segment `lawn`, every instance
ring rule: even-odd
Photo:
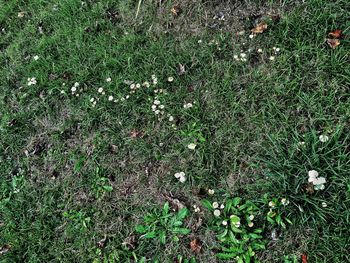
[[[102,1],[0,0],[0,262],[91,262],[95,263],[132,262],[186,263],[205,262],[285,262],[350,262],[350,43],[350,2],[346,0],[271,1],[109,0]]]

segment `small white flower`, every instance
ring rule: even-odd
[[[224,209],[225,208],[224,204],[221,204],[220,207],[220,209]]]
[[[186,181],[186,177],[185,176],[181,176],[179,179],[180,182],[183,183]]]
[[[287,198],[282,198],[281,201],[281,203],[285,206],[289,204],[289,200],[285,199]]]
[[[154,100],[153,104],[156,105],[160,105],[160,101],[158,100]]]
[[[113,96],[109,96],[108,99],[109,101],[113,101],[114,97],[113,99]]]
[[[235,60],[239,60],[239,59],[238,55],[235,55],[233,56]]]
[[[252,34],[250,35],[249,36],[250,39],[254,38],[254,35]]]
[[[270,201],[268,205],[271,207],[275,207],[276,204],[272,201]]]
[[[260,47],[257,51],[259,53],[263,53],[263,51]]]
[[[217,210],[214,210],[213,214],[215,215],[213,216],[219,217],[221,213],[220,210],[216,209]]]
[[[168,77],[167,81],[168,79],[168,82],[173,82],[174,80],[174,78],[172,77]]]
[[[170,122],[174,121],[174,117],[172,116],[170,116],[169,119]]]
[[[62,89],[60,93],[62,94],[65,94],[65,91],[63,90]]]
[[[137,90],[138,89],[142,86],[138,83],[136,85]]]
[[[198,39],[198,44],[201,44],[202,42],[201,38],[199,41]]]
[[[219,206],[218,202],[213,202],[212,207],[215,209],[219,207]]]
[[[208,194],[210,195],[214,195],[215,191],[212,189],[208,189]]]
[[[186,109],[194,107],[193,106],[193,104],[191,103],[186,103],[186,105],[185,103],[183,107]]]
[[[240,55],[243,59],[244,57],[245,59],[246,55],[245,53],[241,53]]]
[[[145,82],[141,85],[147,88],[151,87],[150,86],[150,83],[147,81]]]
[[[164,109],[166,107],[164,105],[160,105],[159,107],[160,109]]]
[[[249,218],[249,220],[252,220],[250,221],[254,220],[254,215],[250,215]]]
[[[193,205],[194,211],[196,213],[200,212],[200,208],[196,205]]]
[[[275,60],[275,57],[274,56],[270,56],[269,59],[271,61]]]
[[[40,58],[38,57],[40,56],[36,55],[32,58],[36,61]]]
[[[322,206],[323,208],[327,207],[327,203],[326,202],[322,202]]]
[[[276,50],[276,47],[271,48],[274,50]]]
[[[90,102],[94,102],[95,98],[91,98],[90,101]]]
[[[191,143],[187,146],[190,150],[194,150],[196,148],[196,144],[192,143]]]
[[[73,93],[76,92],[77,89],[74,85],[71,89],[72,94]]]
[[[241,224],[240,222],[236,222],[235,225],[238,229],[239,228]]]
[[[158,108],[157,107],[156,105],[152,105],[152,111],[154,111]]]
[[[280,48],[276,48],[276,50],[274,51],[279,52],[280,50]]]
[[[98,90],[99,93],[103,93],[103,88],[101,86]]]
[[[130,86],[130,89],[133,90],[134,90],[136,86],[133,82]]]
[[[222,225],[226,226],[228,223],[225,219],[223,222],[222,220]]]
[[[249,227],[253,227],[254,225],[254,223],[253,222],[249,222],[248,225]]]
[[[106,77],[106,82],[111,82],[112,80],[109,76],[107,79]]]
[[[152,74],[154,75],[151,76],[152,80],[156,79],[156,75]]]
[[[320,135],[319,138],[320,141],[323,142],[323,143],[328,141],[329,139],[330,138],[326,135]]]
[[[299,142],[298,141],[298,146],[304,146],[305,144],[305,142],[303,141]]]
[[[125,101],[125,98],[123,97],[119,100],[124,101]]]
[[[79,87],[80,84],[77,82],[75,82],[74,85],[74,87]]]
[[[160,110],[156,110],[154,111],[157,116],[160,112]]]
[[[175,178],[179,179],[180,177],[185,175],[185,173],[183,172],[179,172],[174,174]]]
[[[18,16],[19,18],[23,18],[25,16],[25,12],[18,12]]]
[[[129,99],[130,97],[130,95],[126,95],[125,99]]]

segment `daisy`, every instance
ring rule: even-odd
[[[218,202],[213,202],[212,207],[215,209],[219,207],[219,206]]]
[[[168,82],[173,82],[174,80],[174,78],[172,77],[168,77],[167,81],[168,79]]]
[[[190,150],[194,150],[196,148],[196,144],[192,143],[191,143],[187,146]]]
[[[216,209],[217,210],[214,210],[213,214],[215,215],[213,216],[219,217],[221,213],[220,210]]]
[[[328,141],[329,139],[330,138],[326,135],[320,135],[319,138],[320,141],[324,143]]]

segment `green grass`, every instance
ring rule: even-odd
[[[232,195],[260,203],[265,193],[277,197],[287,197],[291,202],[286,213],[293,222],[276,241],[272,241],[266,231],[267,249],[257,255],[262,262],[283,262],[283,258],[308,254],[310,262],[349,262],[350,170],[349,127],[350,123],[349,92],[350,77],[349,50],[350,4],[345,0],[332,1],[314,0],[299,3],[292,1],[244,1],[234,8],[224,1],[213,1],[208,4],[183,0],[178,3],[184,12],[175,18],[169,11],[174,2],[167,1],[159,8],[158,3],[142,0],[139,15],[135,18],[138,1],[79,1],[0,1],[0,173],[0,248],[9,245],[9,251],[0,255],[0,262],[101,262],[138,262],[144,257],[149,261],[172,262],[180,255],[185,258],[195,257],[198,262],[218,262],[215,254],[219,245],[212,230],[210,213],[200,205],[208,189],[216,189],[212,201]],[[184,225],[192,230],[191,234],[162,246],[159,242],[144,242],[135,231],[135,226],[143,223],[144,216],[176,198],[191,211]],[[281,14],[279,21],[269,21],[268,31],[249,39],[249,31],[257,14],[267,19],[269,12]],[[311,194],[305,191],[308,170],[316,170],[328,180],[325,189]],[[346,36],[335,50],[325,44],[328,32],[341,28]],[[154,89],[165,89],[166,93],[157,93],[165,112],[159,120],[151,109],[155,96]],[[149,88],[142,87],[132,94],[126,80],[137,83],[150,82],[154,73],[159,83]],[[188,247],[194,237],[203,242],[201,253],[195,254]],[[182,185],[173,175],[183,170],[188,180]],[[216,11],[225,11],[225,21],[212,20]],[[233,58],[242,51],[247,54],[247,62],[238,62]],[[78,97],[70,93],[75,82],[79,82]],[[178,75],[177,68],[180,63],[185,66],[186,74]],[[330,139],[325,144],[319,141],[320,134],[327,134]],[[36,77],[37,84],[29,86],[26,79]],[[187,145],[194,142],[198,144],[194,151],[188,150]],[[194,102],[192,109],[185,109],[182,105]],[[200,206],[201,212],[195,213],[192,205]],[[99,99],[94,108],[90,98]],[[243,29],[247,30],[242,37],[236,34]],[[137,139],[130,136],[133,131],[138,131]],[[105,96],[98,92],[100,86],[105,90]],[[282,49],[274,55],[273,46]],[[166,81],[169,76],[175,77],[173,82]],[[119,102],[108,101],[110,95]],[[23,10],[24,18],[17,17]],[[168,114],[175,118],[170,122]]]

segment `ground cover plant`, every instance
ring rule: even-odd
[[[144,1],[134,0],[78,1],[0,0],[0,262],[271,262],[349,262],[350,212],[350,99],[349,95],[350,77],[349,49],[350,3],[344,0],[274,1],[187,1]]]

